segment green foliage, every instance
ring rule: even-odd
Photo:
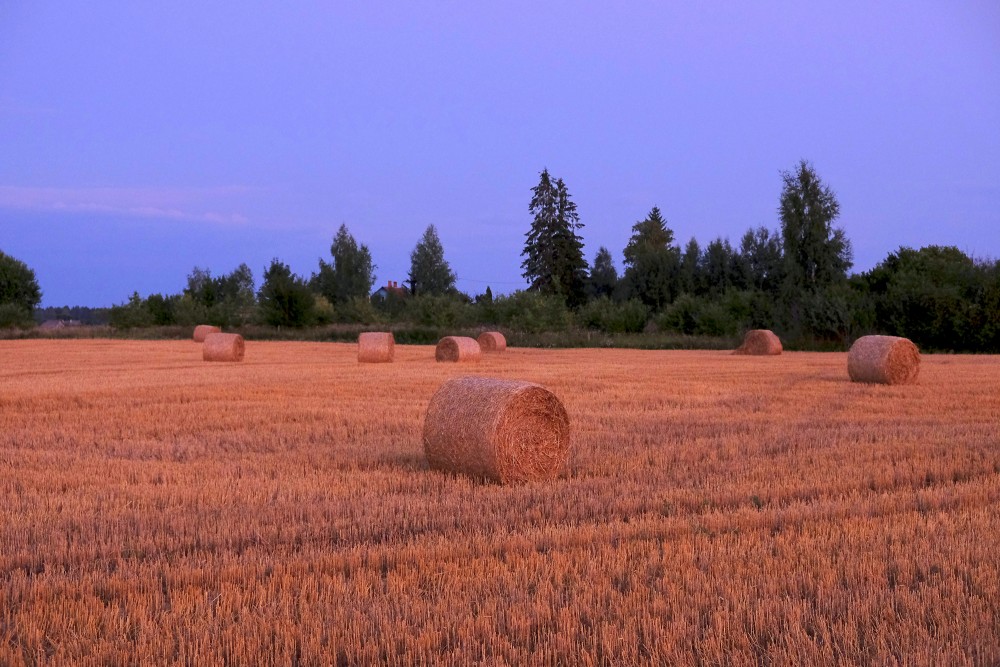
[[[455,284],[456,278],[444,256],[443,248],[434,225],[429,225],[411,254],[411,266],[408,279],[412,295],[444,295],[455,291]]]
[[[0,304],[13,304],[14,307],[5,309],[7,320],[12,321],[16,319],[15,310],[26,312],[29,320],[33,309],[40,303],[42,295],[34,271],[23,262],[0,251]]]
[[[727,239],[718,238],[708,243],[700,260],[696,282],[698,294],[713,296],[718,296],[735,286],[739,287],[742,280],[742,275],[739,269],[739,258]]]
[[[26,310],[23,306],[13,302],[7,302],[5,303],[0,303],[0,328],[28,328],[34,324],[30,311]]]
[[[606,247],[601,246],[596,253],[588,282],[587,295],[592,299],[604,297],[611,298],[616,292],[620,280],[610,252]]]
[[[264,272],[263,282],[258,295],[260,314],[264,322],[271,325],[299,328],[315,323],[315,298],[304,279],[292,273],[289,267],[275,258]]]
[[[406,315],[408,320],[419,325],[431,327],[456,327],[467,326],[473,323],[475,319],[474,307],[455,294],[444,295],[420,294],[408,300]]]
[[[181,322],[179,317],[175,314],[175,322],[184,324],[207,323],[214,324],[224,327],[238,326],[248,323],[254,318],[256,303],[252,270],[243,262],[232,273],[213,278],[210,270],[195,267],[187,277],[187,286],[182,293],[198,308],[188,308],[187,311],[196,310],[201,319],[191,322]],[[184,312],[184,320],[192,316],[194,312]],[[176,303],[171,307],[176,311]],[[153,306],[154,312],[158,306]]]
[[[572,324],[572,315],[561,296],[530,291],[518,291],[506,296],[495,297],[493,305],[495,313],[496,323],[514,329],[531,333],[546,331],[563,331]]]
[[[844,281],[852,264],[851,246],[843,229],[834,227],[833,223],[839,215],[839,204],[833,191],[823,183],[809,163],[802,159],[794,172],[782,172],[783,187],[779,205],[786,277],[790,289],[796,293],[817,291]]]
[[[166,296],[159,294],[152,294],[147,297],[145,301],[145,306],[151,317],[152,324],[156,326],[165,326],[177,324],[175,312],[175,306],[180,297],[176,296]]]
[[[153,316],[146,304],[138,292],[134,292],[130,297],[127,303],[119,305],[112,306],[110,314],[110,325],[117,329],[127,329],[152,326],[154,322]]]
[[[654,207],[645,220],[639,221],[632,227],[633,233],[624,251],[625,272],[623,280],[627,297],[638,299],[652,309],[658,311],[672,301],[678,290],[680,274],[680,250],[674,243],[674,234],[668,227],[658,208]]]
[[[370,251],[364,244],[359,246],[344,223],[342,224],[333,240],[331,247],[332,263],[327,263],[321,258],[319,262],[319,271],[313,274],[309,282],[310,288],[326,297],[336,308],[356,298],[369,297],[375,278],[374,272],[375,268]]]
[[[185,293],[180,296],[173,304],[172,310],[175,323],[179,325],[191,326],[202,324],[209,323],[209,308],[198,301],[189,294]]]
[[[336,321],[343,323],[355,323],[368,324],[378,322],[382,319],[369,298],[361,296],[355,296],[334,306],[336,314]]]
[[[857,281],[873,305],[875,329],[911,338],[919,347],[948,350],[997,351],[994,335],[997,312],[995,301],[995,264],[983,263],[978,264],[955,247],[928,246],[919,250],[902,247]]]
[[[719,336],[734,336],[746,329],[753,302],[753,293],[730,289],[720,298],[699,297],[683,293],[654,320],[658,329],[692,335]]]
[[[578,320],[582,326],[610,333],[639,333],[645,328],[649,315],[649,309],[639,301],[635,299],[620,303],[616,303],[607,296],[602,296],[581,307],[577,314]]]
[[[573,306],[581,304],[585,299],[587,264],[583,254],[583,243],[577,231],[584,226],[579,221],[579,216],[562,179],[552,181],[547,170],[541,171],[539,184],[532,189],[533,194],[528,210],[534,217],[522,254],[525,258],[522,263],[523,277],[530,282],[530,290],[561,297],[565,303]]]
[[[327,325],[336,321],[337,314],[332,304],[322,295],[314,295],[314,323],[318,325]]]
[[[766,227],[761,227],[747,231],[742,238],[737,259],[738,268],[741,275],[741,283],[748,288],[764,292],[778,293],[783,279],[783,251],[780,234],[770,232]]]

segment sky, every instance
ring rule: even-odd
[[[1000,4],[993,0],[851,2],[506,2],[173,2],[0,0],[0,249],[34,268],[47,306],[106,306],[125,302],[131,294],[179,293],[196,265],[221,276],[246,261],[258,279],[275,256],[305,278],[317,269],[341,223],[372,251],[378,283],[406,280],[412,250],[427,226],[434,223],[462,291],[505,293],[525,286],[520,267],[530,196],[543,167],[564,180],[580,214],[587,258],[606,245],[619,268],[632,225],[658,205],[680,244],[725,237],[735,244],[750,227],[777,228],[781,173],[806,158],[839,198],[842,226],[854,247],[855,272],[869,269],[901,246],[953,245],[977,257],[1000,259]]]

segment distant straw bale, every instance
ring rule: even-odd
[[[213,325],[198,325],[194,328],[193,337],[194,342],[204,342],[208,335],[214,333],[221,333],[221,328]]]
[[[870,335],[858,338],[848,352],[848,372],[852,381],[857,382],[889,384],[907,384],[915,382],[919,373],[920,355],[918,348],[909,339],[895,336]]]
[[[207,336],[203,344],[203,361],[229,361],[238,362],[244,360],[245,344],[243,337],[239,334],[213,333]]]
[[[425,453],[432,468],[505,483],[555,479],[566,467],[569,455],[569,418],[563,405],[553,393],[541,386],[526,382],[467,376],[446,381],[432,397],[425,418],[423,436]]]
[[[482,352],[486,353],[493,352],[501,352],[505,351],[507,346],[505,336],[499,332],[491,331],[489,332],[482,332],[478,337],[477,341],[481,348]]]
[[[358,342],[358,361],[362,363],[375,363],[392,362],[394,358],[394,335],[390,332],[364,332],[359,335]]]
[[[778,355],[782,354],[783,349],[781,341],[776,334],[769,330],[749,330],[745,335],[743,343],[732,353],[740,355],[752,355],[759,356]]]
[[[438,362],[476,362],[480,360],[481,356],[481,349],[479,344],[476,340],[469,337],[449,336],[441,339],[436,348],[435,357]]]

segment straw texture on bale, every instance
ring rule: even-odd
[[[477,342],[479,343],[482,352],[501,352],[505,351],[507,346],[505,337],[501,333],[491,331],[489,332],[482,332],[478,337]]]
[[[425,418],[423,436],[425,453],[432,468],[491,480],[505,484],[554,479],[566,468],[569,455],[569,418],[563,405],[553,393],[539,385],[527,382],[477,377],[460,377],[445,382],[432,397]]]
[[[364,363],[377,363],[392,362],[394,358],[394,335],[390,332],[364,332],[359,335],[358,342],[358,361]]]
[[[438,362],[475,362],[480,360],[481,356],[481,349],[479,344],[476,340],[469,337],[449,336],[441,339],[436,348],[435,357]]]
[[[848,372],[852,381],[857,382],[889,384],[907,384],[915,382],[919,373],[920,353],[916,345],[906,338],[891,336],[872,335],[859,338],[851,347],[848,354]]]
[[[209,334],[216,333],[221,333],[221,328],[210,325],[197,325],[194,329],[193,338],[194,342],[203,342]]]
[[[203,344],[203,361],[242,361],[244,357],[245,345],[244,338],[240,334],[212,333],[207,336]]]
[[[743,343],[732,353],[742,355],[754,355],[758,356],[779,355],[782,353],[783,349],[781,342],[777,335],[769,330],[750,330],[745,335]]]

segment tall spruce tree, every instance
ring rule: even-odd
[[[444,250],[434,225],[429,225],[411,254],[411,265],[408,280],[412,294],[442,295],[454,292],[456,278],[444,256]]]
[[[658,207],[654,206],[646,218],[632,226],[633,233],[624,251],[626,269],[624,276],[629,296],[637,298],[652,309],[657,310],[670,303],[677,294],[679,285],[680,250],[674,243],[674,232],[668,227]]]
[[[577,232],[582,228],[576,208],[562,179],[552,180],[546,168],[542,170],[539,183],[533,188],[529,211],[534,217],[522,254],[525,258],[522,263],[523,277],[529,281],[529,289],[548,294],[560,295],[571,307],[584,302],[587,274],[587,264],[583,254],[583,243]]]

